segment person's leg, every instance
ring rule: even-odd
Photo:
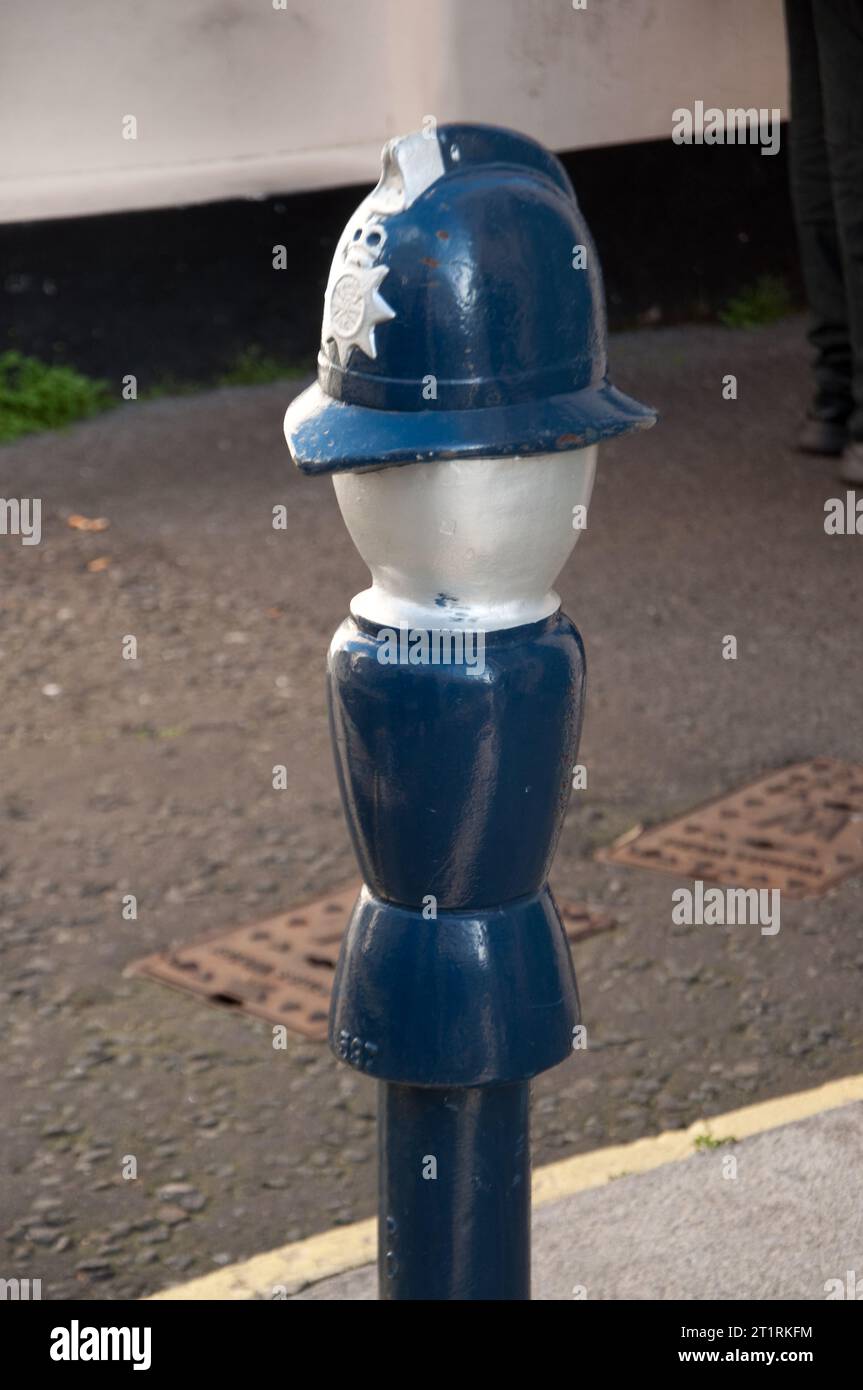
[[[843,465],[843,475],[850,481],[863,481],[863,4],[858,0],[816,0],[813,10],[822,80],[825,137],[842,262],[852,359],[852,407],[848,420],[850,447]]]
[[[833,7],[821,0],[785,0],[791,101],[790,154],[791,188],[803,273],[810,311],[809,340],[815,350],[814,370],[816,389],[810,416],[825,428],[811,428],[800,444],[820,452],[839,452],[845,439],[844,425],[852,411],[852,360],[843,258],[836,214],[825,126],[826,89],[836,78],[838,64],[834,57],[832,37],[836,23],[824,26],[831,32],[825,40],[826,59],[821,47],[820,10]],[[857,69],[856,88],[863,91],[863,64]],[[837,108],[837,93],[831,95],[831,112]]]

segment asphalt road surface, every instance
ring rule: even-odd
[[[3,1275],[43,1279],[43,1298],[133,1298],[374,1210],[374,1084],[337,1065],[322,1044],[296,1039],[277,1052],[269,1025],[122,973],[143,954],[263,917],[346,880],[355,872],[332,773],[323,696],[325,647],[366,575],[340,520],[330,482],[295,476],[280,431],[290,386],[272,386],[129,404],[95,422],[2,449],[2,495],[43,498],[42,544],[0,536],[0,749],[0,923],[2,938]],[[583,630],[588,658],[588,706],[581,752],[589,787],[574,796],[552,878],[558,892],[611,911],[617,927],[578,946],[576,962],[591,1046],[534,1085],[534,1143],[537,1162],[690,1123],[696,1118],[863,1070],[861,880],[851,878],[819,899],[783,903],[781,932],[672,925],[672,877],[596,863],[593,851],[635,823],[660,820],[768,770],[816,754],[861,761],[861,538],[824,535],[824,501],[843,492],[829,464],[796,456],[789,443],[808,388],[801,322],[747,333],[711,328],[651,330],[611,340],[613,379],[663,412],[655,431],[603,446],[589,526],[559,584],[566,608]],[[70,513],[109,519],[102,533],[69,529]],[[722,376],[737,375],[738,400],[722,400]],[[288,790],[272,789],[273,764],[288,768]],[[738,660],[721,659],[725,635],[737,635]],[[123,920],[123,895],[137,895],[137,920]],[[274,505],[287,506],[287,530],[272,529]],[[126,635],[137,637],[138,659],[122,659]]]

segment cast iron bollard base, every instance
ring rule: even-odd
[[[530,1213],[529,1082],[515,1084],[446,1089],[381,1084],[379,1091],[380,1189],[382,1218],[379,1229],[379,1289],[381,1299],[492,1300],[524,1300],[530,1297],[529,1227]],[[417,1181],[417,1173],[434,1161],[435,1177]]]

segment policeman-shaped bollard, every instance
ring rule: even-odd
[[[654,423],[654,414],[607,383],[601,274],[590,236],[561,163],[534,141],[507,130],[461,124],[391,141],[384,150],[382,179],[350,220],[337,248],[326,292],[318,380],[286,412],[285,433],[295,462],[306,473],[332,472],[342,516],[373,577],[332,641],[328,666],[332,734],[343,802],[364,881],[344,942],[333,991],[329,1039],[339,1058],[379,1080],[380,1198],[379,1272],[382,1299],[523,1299],[529,1297],[529,1079],[567,1057],[580,1016],[574,971],[547,877],[567,803],[582,718],[585,667],[582,642],[552,586],[579,534],[577,518],[590,499],[598,441]]]

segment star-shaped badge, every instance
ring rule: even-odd
[[[376,358],[375,327],[395,317],[395,312],[386,302],[378,290],[389,270],[388,266],[371,264],[372,257],[379,252],[384,240],[383,228],[377,223],[362,232],[355,232],[352,240],[338,249],[325,298],[322,339],[334,341],[340,365],[344,366],[352,349],[357,346],[370,358]]]

